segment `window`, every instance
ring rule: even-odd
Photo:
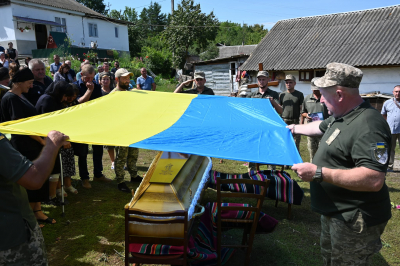
[[[315,75],[316,77],[320,77],[324,76],[324,75],[326,71],[324,70],[317,70],[316,72],[315,70]]]
[[[64,26],[52,26],[52,31],[61,32],[65,32],[66,34],[67,30],[66,25],[66,20],[65,18],[55,17],[55,22],[60,24]]]
[[[97,24],[91,23],[89,23],[89,37],[98,37],[98,33]]]
[[[115,27],[115,37],[118,38],[118,27]]]
[[[314,71],[312,70],[308,70],[304,71],[299,71],[299,81],[311,81],[313,79],[314,75]]]

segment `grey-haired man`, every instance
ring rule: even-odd
[[[325,265],[368,265],[370,256],[379,251],[382,246],[380,238],[388,221],[391,217],[391,207],[388,188],[384,181],[388,165],[388,152],[391,146],[391,135],[389,126],[380,113],[363,100],[359,94],[359,87],[363,74],[360,69],[341,63],[329,63],[324,76],[314,82],[319,87],[321,94],[321,102],[326,105],[331,116],[327,120],[313,122],[305,125],[288,125],[292,133],[310,136],[322,136],[319,148],[313,160],[313,164],[307,163],[296,164],[292,168],[303,181],[310,182],[311,202],[311,209],[321,214],[321,252]]]

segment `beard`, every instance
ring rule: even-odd
[[[126,90],[130,89],[129,88],[129,83],[124,83],[126,84],[122,83],[119,83],[118,87],[119,85],[119,88]]]

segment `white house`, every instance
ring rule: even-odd
[[[129,22],[108,18],[82,5],[74,0],[0,0],[0,13],[2,14],[0,18],[0,45],[8,49],[8,42],[13,42],[14,46],[20,54],[27,55],[32,55],[32,50],[39,49],[45,49],[50,31],[65,32],[71,40],[73,46],[82,47],[90,47],[91,42],[97,42],[98,48],[103,49],[114,49],[120,51],[129,51],[128,28]],[[25,29],[22,32],[19,28]],[[26,28],[32,28],[27,31]]]
[[[306,95],[310,94],[310,80],[314,77],[321,77],[325,72],[326,65],[331,62],[337,62],[349,64],[360,68],[364,74],[360,87],[360,93],[379,91],[383,93],[391,93],[395,85],[400,84],[400,48],[398,40],[400,36],[400,5],[388,7],[318,16],[296,18],[278,21],[263,39],[240,69],[248,71],[255,77],[259,67],[259,63],[263,63],[263,69],[270,71],[270,77],[276,76],[278,72],[295,75],[297,82],[296,88]],[[270,89],[277,90],[277,86]]]

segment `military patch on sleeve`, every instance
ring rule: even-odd
[[[389,156],[388,149],[386,143],[382,142],[377,142],[379,143],[374,144],[374,148],[373,153],[375,160],[382,164],[386,164],[388,160]]]

